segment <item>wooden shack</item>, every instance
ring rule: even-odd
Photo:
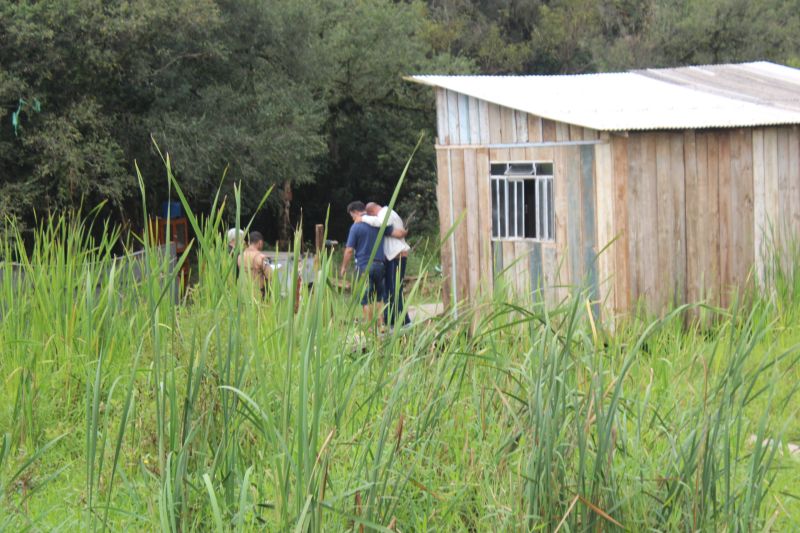
[[[559,301],[578,287],[587,291],[592,302],[615,314],[629,311],[640,302],[656,313],[674,304],[704,300],[714,304],[728,305],[733,291],[752,280],[763,280],[771,251],[798,238],[800,218],[800,70],[765,62],[568,76],[414,76],[407,79],[435,87],[437,116],[437,199],[443,237],[454,227],[441,252],[449,299],[461,300],[492,291],[502,279],[516,291],[538,291],[551,301]]]

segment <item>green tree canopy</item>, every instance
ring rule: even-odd
[[[152,203],[165,198],[164,168],[150,138],[166,152],[193,205],[201,211],[208,206],[224,172],[223,192],[229,194],[235,182],[243,188],[245,213],[249,213],[270,185],[280,184],[279,191],[297,190],[307,223],[321,222],[330,203],[336,215],[354,197],[386,201],[421,130],[433,131],[433,101],[430,91],[402,81],[402,75],[422,72],[571,73],[764,59],[800,66],[800,0],[436,0],[420,1],[360,0],[55,0],[50,2],[20,1],[0,4],[0,215],[30,219],[31,213],[108,201],[108,214],[118,219],[140,218],[134,161],[142,168]],[[406,211],[417,210],[429,223],[435,220],[434,193],[435,175],[432,143],[428,142],[411,168],[401,200]]]

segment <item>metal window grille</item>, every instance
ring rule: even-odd
[[[500,240],[531,239],[541,241],[554,241],[554,224],[553,162],[505,162],[490,164],[490,180],[492,200],[492,239]]]

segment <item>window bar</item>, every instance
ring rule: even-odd
[[[546,227],[545,238],[549,240],[552,238],[553,232],[551,217],[553,212],[554,207],[550,199],[552,197],[550,196],[552,185],[552,180],[544,180],[545,194],[545,200],[546,206],[545,217],[545,223]]]
[[[502,195],[502,186],[503,188],[502,180],[496,180],[497,196],[497,212],[498,228],[497,237],[501,239],[503,235],[502,218],[503,206],[504,198]]]
[[[517,237],[525,237],[525,232],[522,228],[522,212],[525,208],[525,198],[522,193],[522,184],[526,183],[520,179],[514,187],[517,191],[517,205],[514,206],[514,209],[517,214]]]
[[[508,207],[509,199],[508,184],[508,180],[504,178],[503,183],[505,193],[504,202],[505,226],[505,233],[503,237],[507,238],[509,233],[509,229],[508,225],[509,219]]]
[[[513,180],[512,185],[514,192],[514,204],[513,208],[514,214],[514,237],[519,237],[518,230],[518,203],[519,199],[518,194],[518,182]]]
[[[544,227],[542,225],[542,180],[537,178],[533,183],[536,188],[536,238],[540,240],[542,239],[542,231],[544,231]]]
[[[547,214],[550,208],[548,200],[547,191],[547,185],[546,180],[542,179],[541,181],[542,193],[542,239],[546,240],[548,235],[547,230],[547,224],[546,220]]]
[[[517,233],[519,237],[524,238],[525,236],[525,188],[525,181],[520,181],[518,184],[520,202],[517,206],[517,211],[520,216],[518,222]]]
[[[499,198],[498,196],[496,180],[492,178],[490,180],[490,185],[493,203],[493,210],[492,214],[493,218],[493,237],[497,237],[499,230],[498,202]]]
[[[524,231],[522,227],[523,216],[524,206],[524,200],[523,187],[524,181],[520,180],[516,185],[517,191],[517,203],[516,207],[517,217],[517,236],[524,239]]]
[[[540,211],[541,193],[540,189],[538,185],[540,181],[537,179],[532,180],[532,185],[534,190],[533,209],[533,214],[535,222],[534,235],[533,233],[532,238],[539,239],[541,230],[540,217]]]
[[[550,207],[549,202],[549,186],[552,184],[547,180],[542,180],[544,186],[545,192],[545,197],[543,214],[544,224],[543,239],[549,239],[550,232],[549,221],[549,211]]]
[[[531,238],[537,238],[540,231],[539,216],[539,202],[540,194],[539,190],[537,186],[537,181],[535,178],[531,183],[533,190],[532,215],[534,222],[534,231]]]
[[[550,207],[548,221],[548,225],[550,229],[548,234],[550,239],[554,241],[555,230],[555,220],[554,215],[555,211],[554,204],[554,181],[552,177],[548,181],[549,185],[548,196],[548,203]]]
[[[543,228],[541,217],[542,217],[543,197],[543,193],[541,185],[541,180],[537,178],[534,182],[537,191],[535,208],[536,210],[536,218],[537,222],[536,239],[541,240],[544,229]]]

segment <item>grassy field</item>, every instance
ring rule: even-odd
[[[555,308],[510,296],[499,283],[493,298],[412,328],[378,335],[373,325],[358,323],[361,312],[353,295],[338,291],[331,257],[322,257],[313,289],[303,288],[299,309],[276,289],[268,302],[258,302],[249,288],[236,283],[223,240],[220,209],[205,221],[194,220],[199,282],[179,305],[169,297],[170,273],[167,263],[150,253],[143,283],[134,283],[130,272],[116,267],[110,252],[120,235],[108,228],[99,242],[75,216],[56,219],[39,230],[33,249],[26,251],[12,233],[1,243],[3,257],[19,260],[26,277],[15,281],[6,262],[0,299],[0,530],[110,530],[427,531],[800,530],[800,460],[791,456],[786,443],[800,441],[796,390],[800,381],[800,280],[775,269],[766,296],[748,295],[730,309],[680,308],[660,318],[630,318],[614,326],[593,318],[581,291]],[[702,315],[703,327],[685,325],[687,315]],[[420,297],[417,283],[407,299],[413,304]],[[434,265],[415,265],[423,275]],[[423,299],[437,296],[429,286]]]

